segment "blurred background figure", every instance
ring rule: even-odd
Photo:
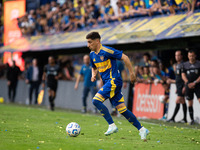
[[[37,104],[37,100],[39,87],[40,83],[41,83],[42,73],[41,69],[38,66],[38,64],[37,59],[33,59],[32,64],[28,69],[26,75],[26,83],[29,84],[30,84],[29,91],[29,103],[31,106],[32,102],[32,94],[35,89],[35,99],[34,104]]]
[[[56,64],[55,59],[55,58],[51,56],[50,55],[48,59],[48,63],[44,68],[44,70],[42,78],[43,82],[43,89],[45,86],[45,80],[47,80],[48,94],[49,96],[50,108],[53,112],[55,107],[55,102],[54,102],[56,95],[57,88],[58,84],[58,79],[62,76],[60,68],[60,66]]]
[[[79,74],[76,80],[76,82],[74,88],[76,91],[78,88],[81,77],[85,78],[84,79],[84,83],[83,94],[82,99],[83,107],[81,112],[84,113],[88,112],[87,111],[87,105],[86,101],[87,101],[88,94],[90,91],[93,98],[97,92],[96,81],[95,82],[91,82],[91,77],[92,75],[90,63],[90,59],[88,55],[85,55],[83,58],[84,65],[82,66]],[[97,111],[98,110],[94,109],[95,111],[94,110],[95,114]]]
[[[10,67],[8,67],[7,72],[7,76],[6,74],[7,80],[8,90],[8,94],[9,100],[7,101],[11,102],[14,102],[15,101],[16,91],[18,80],[20,76],[21,72],[18,66],[17,67],[14,60],[12,63],[12,66]]]
[[[176,85],[176,95],[177,93],[176,104],[175,109],[172,117],[167,121],[170,122],[175,122],[175,118],[179,110],[180,106],[181,103],[183,107],[183,112],[184,116],[183,120],[182,120],[179,122],[186,123],[187,123],[187,118],[186,120],[187,114],[187,108],[184,97],[184,93],[182,92],[184,92],[183,87],[184,89],[184,82],[181,76],[181,71],[183,63],[183,58],[182,54],[180,50],[179,50],[175,52],[175,58],[177,62],[174,66],[175,73],[176,75],[176,79],[174,80],[169,78],[167,81],[168,84],[175,83]]]

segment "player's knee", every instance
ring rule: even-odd
[[[95,99],[92,100],[93,105],[97,106],[100,102],[101,104],[101,102]]]

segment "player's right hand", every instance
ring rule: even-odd
[[[91,78],[91,82],[97,81],[96,80],[96,76],[92,76]]]
[[[132,84],[135,82],[136,78],[135,74],[133,73],[134,74],[130,74],[130,80]]]

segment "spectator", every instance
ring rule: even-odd
[[[65,63],[65,65],[63,69],[64,79],[67,80],[73,80],[74,78],[74,66],[73,68],[71,60],[67,60]]]
[[[32,94],[35,89],[35,99],[34,104],[37,104],[38,92],[40,83],[41,83],[42,72],[41,70],[38,66],[37,59],[33,59],[32,64],[28,69],[26,75],[26,83],[29,84],[30,84],[29,91],[29,103],[31,106],[32,102]]]
[[[15,102],[16,91],[18,80],[20,76],[21,72],[18,66],[16,66],[15,61],[13,61],[12,66],[8,68],[6,78],[7,76],[8,91],[8,96],[9,100],[7,101],[11,102]]]

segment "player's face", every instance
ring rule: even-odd
[[[190,53],[188,53],[188,58],[190,62],[194,62],[196,60],[196,56],[194,52]]]
[[[93,51],[97,51],[98,39],[93,39],[95,40],[89,39],[87,39],[87,41],[88,45],[87,45],[90,50]]]
[[[177,62],[180,62],[182,60],[182,56],[180,51],[177,51],[175,54],[175,58]]]

